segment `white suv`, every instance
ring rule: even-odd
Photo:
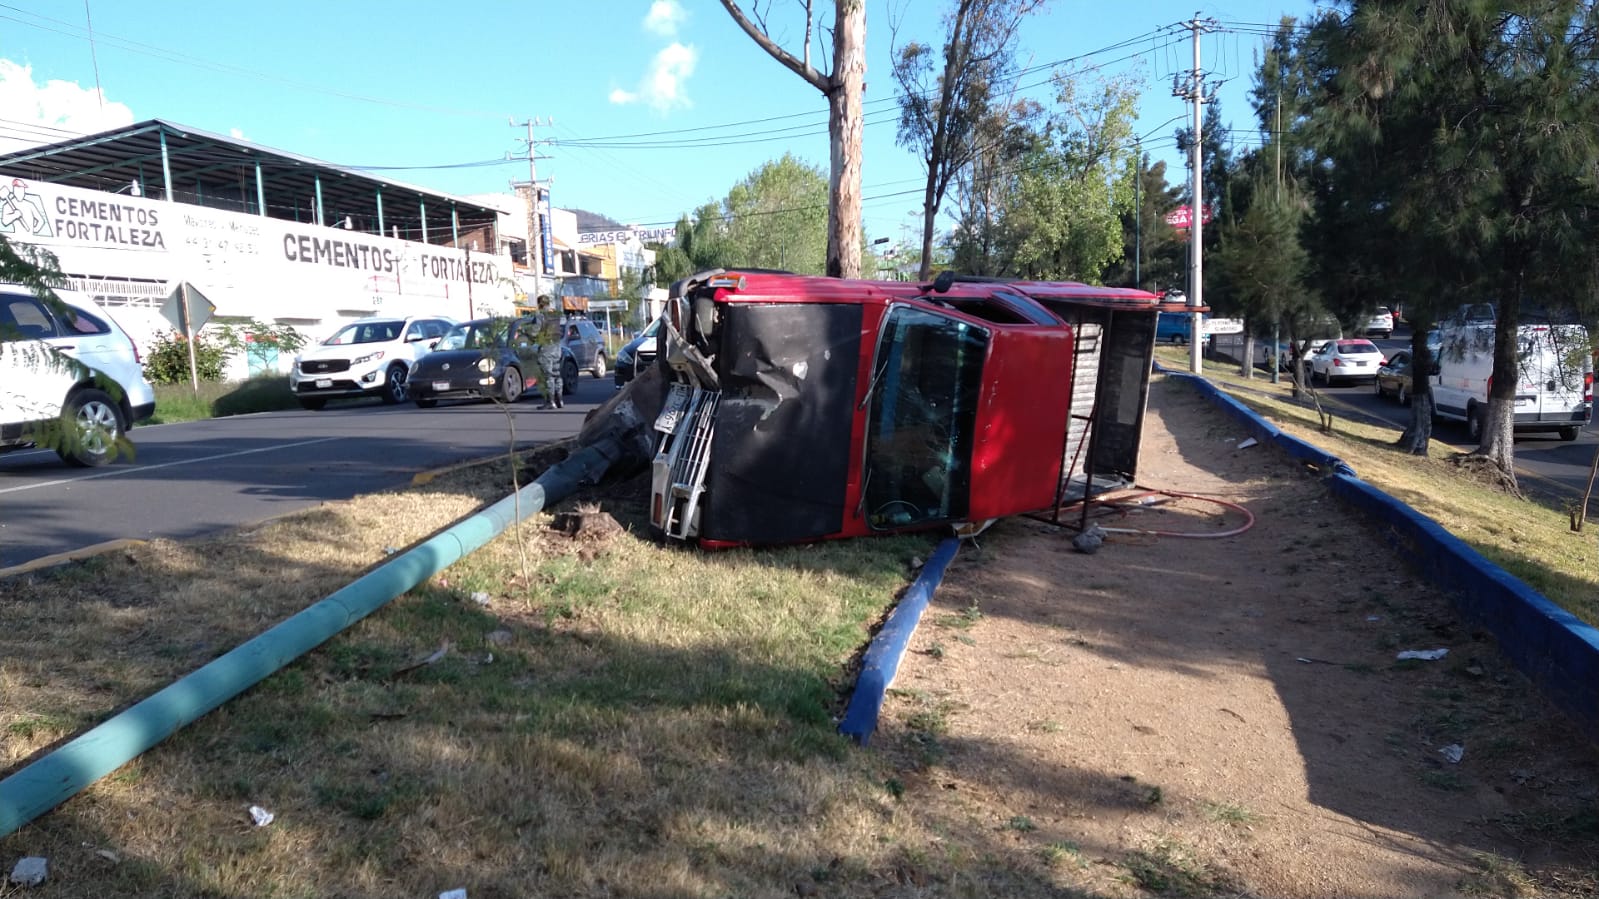
[[[408,398],[407,384],[411,366],[455,323],[447,317],[371,317],[350,322],[321,343],[297,355],[290,376],[290,386],[303,408],[320,411],[329,399],[377,395],[387,404],[402,403]]]
[[[49,423],[60,422],[65,430],[48,440],[67,463],[98,467],[112,461],[128,428],[153,416],[155,405],[154,390],[144,376],[136,345],[108,314],[89,297],[64,290],[55,291],[71,313],[66,315],[35,297],[27,287],[0,284],[0,451],[30,447]]]

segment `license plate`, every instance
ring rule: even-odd
[[[325,389],[333,387],[333,379],[318,379],[314,382],[317,389]]]
[[[655,422],[654,427],[657,431],[667,434],[672,433],[687,406],[690,396],[689,386],[678,381],[670,385],[670,390],[662,409]]]
[[[446,392],[450,390],[450,386],[449,382],[443,381],[436,381],[432,383],[432,387],[435,392]]]

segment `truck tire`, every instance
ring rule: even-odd
[[[1580,432],[1578,427],[1564,427],[1559,430],[1559,436],[1562,441],[1569,442],[1575,441],[1578,437]]]
[[[1480,443],[1482,439],[1483,425],[1481,407],[1474,403],[1468,406],[1466,421],[1467,437],[1473,442]]]
[[[607,360],[603,351],[596,352],[595,362],[592,373],[595,378],[604,378],[608,372],[607,365]]]

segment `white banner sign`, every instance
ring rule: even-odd
[[[618,243],[628,243],[635,240],[646,243],[650,242],[671,243],[676,240],[676,227],[672,226],[661,228],[628,228],[604,231],[580,232],[578,236],[580,245],[600,245]]]
[[[85,286],[156,280],[170,287],[186,280],[202,288],[216,304],[218,317],[335,321],[364,314],[441,314],[460,319],[511,311],[513,292],[510,258],[247,214],[87,190],[0,176],[0,230],[8,239],[37,245],[57,254],[61,269]]]

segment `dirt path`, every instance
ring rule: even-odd
[[[1180,383],[1157,382],[1151,398],[1138,481],[1150,487],[1214,495],[1239,503],[1256,516],[1253,528],[1235,538],[1193,539],[1114,534],[1096,555],[1073,551],[1069,531],[1027,519],[1011,520],[960,553],[912,643],[873,744],[904,766],[907,799],[964,826],[1008,833],[1016,852],[1049,860],[1061,886],[1105,895],[1332,897],[1596,895],[1599,891],[1599,750],[1579,739],[1497,652],[1492,640],[1461,625],[1441,595],[1411,575],[1399,557],[1309,475],[1268,447],[1235,448],[1244,432]],[[1185,500],[1102,521],[1108,527],[1188,531],[1223,531],[1244,521],[1224,508]],[[1448,648],[1440,661],[1398,661],[1400,650]],[[1458,764],[1442,750],[1463,747]]]

